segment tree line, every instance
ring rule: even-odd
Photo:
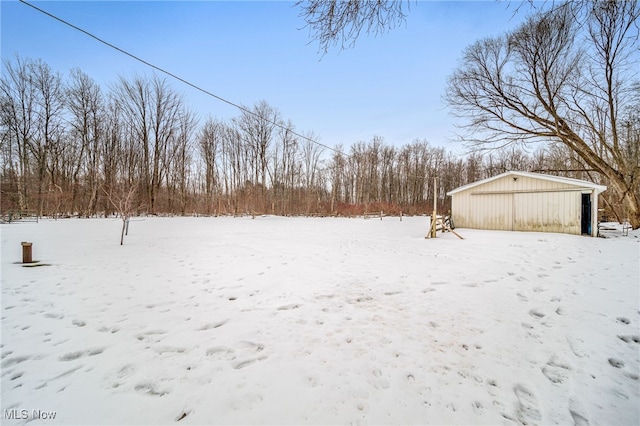
[[[419,214],[431,211],[435,194],[440,209],[447,210],[449,201],[446,192],[459,186],[511,170],[546,172],[608,184],[606,176],[591,171],[579,156],[562,144],[547,143],[530,153],[519,147],[472,153],[461,157],[422,138],[401,146],[389,144],[381,137],[333,148],[313,142],[317,137],[310,131],[301,137],[290,120],[286,120],[276,108],[262,100],[228,121],[210,117],[200,121],[183,96],[165,80],[155,75],[121,77],[106,90],[79,69],[73,70],[65,77],[40,60],[16,57],[14,61],[5,61],[1,84],[0,150],[1,212],[34,210],[39,216],[108,216],[115,213],[140,214],[217,215],[221,214],[352,215],[383,210],[387,213]],[[605,200],[611,213],[622,219],[624,212],[621,201],[610,193]],[[632,130],[637,137],[640,130],[639,120],[635,120]]]

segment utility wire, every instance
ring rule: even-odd
[[[175,74],[149,62],[83,29],[26,1],[24,0],[18,0],[23,4],[32,8],[39,12],[72,28],[117,51],[129,57],[146,65],[151,68],[171,77],[176,80],[205,94],[234,107],[246,113],[254,116],[265,121],[283,130],[291,132],[292,134],[319,146],[323,147],[342,156],[347,155],[337,149],[317,141],[301,134],[277,122],[262,116],[240,105],[215,94]],[[407,174],[407,176],[422,178],[427,178],[423,175]]]
[[[58,21],[84,34],[109,47],[123,54],[179,81],[205,94],[234,107],[244,112],[266,121],[271,124],[283,130],[291,132],[294,135],[330,150],[339,154],[344,155],[341,151],[303,135],[277,122],[262,116],[242,106],[215,94],[185,79],[180,77],[175,74],[149,62],[113,44],[106,41],[91,33],[40,8],[24,0],[18,0],[22,3],[49,17]]]

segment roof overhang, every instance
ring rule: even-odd
[[[566,184],[581,188],[592,189],[597,195],[607,189],[606,186],[595,184],[591,182],[569,178],[530,172],[508,171],[501,174],[462,186],[447,192],[448,197],[449,196],[492,181],[508,176],[521,177],[525,177],[544,180]]]

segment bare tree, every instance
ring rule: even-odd
[[[482,40],[469,47],[464,54],[462,65],[450,78],[446,98],[458,115],[467,119],[468,134],[465,139],[477,148],[538,141],[549,141],[562,143],[579,156],[588,167],[604,175],[627,207],[632,227],[640,228],[640,200],[637,194],[637,165],[625,155],[621,133],[620,113],[632,100],[638,80],[638,20],[640,5],[632,1],[599,1],[592,3],[566,3],[550,11],[534,15],[515,31],[500,37]]]
[[[38,117],[35,136],[33,139],[27,140],[27,145],[35,160],[36,168],[38,203],[38,215],[44,215],[45,199],[47,189],[48,177],[54,178],[53,174],[49,175],[47,170],[51,152],[55,143],[60,143],[63,131],[61,120],[65,104],[65,94],[61,75],[53,70],[44,62],[38,60],[30,64],[30,79],[36,87],[36,113]],[[55,187],[55,181],[51,181],[52,186]]]
[[[119,107],[119,103],[112,99],[106,105],[106,110],[103,118],[104,122],[104,141],[100,148],[100,152],[103,183],[103,188],[106,193],[110,193],[115,189],[116,182],[124,167],[124,161],[126,157],[124,155],[124,134],[121,113]],[[106,218],[111,214],[111,201],[104,204],[104,212]]]
[[[316,140],[316,136],[310,133],[302,144],[302,167],[303,185],[306,195],[305,210],[306,214],[310,213],[312,203],[317,202],[320,192],[320,187],[319,183],[320,175],[320,162],[324,149],[319,145],[310,141]]]
[[[168,152],[170,159],[169,171],[167,173],[167,185],[170,189],[169,198],[170,203],[174,196],[179,200],[179,210],[181,215],[185,215],[188,198],[189,184],[192,174],[191,166],[192,162],[193,144],[192,138],[194,134],[194,130],[197,123],[194,114],[186,108],[183,108],[176,118],[176,130],[170,141],[170,146]],[[175,192],[177,192],[177,196],[171,193],[171,189]],[[174,211],[169,204],[169,210]]]
[[[204,164],[204,168],[205,180],[204,184],[205,200],[205,212],[210,215],[213,211],[220,210],[214,207],[214,196],[219,185],[218,157],[222,152],[222,146],[224,134],[224,124],[220,121],[209,118],[200,130],[197,137],[199,154]]]
[[[126,185],[121,185],[117,188],[113,187],[111,192],[107,192],[103,189],[104,193],[122,221],[120,245],[123,245],[124,238],[125,234],[128,234],[128,229],[130,218],[135,214],[136,210],[140,208],[140,204],[136,203],[136,193],[138,189],[138,185],[131,185],[127,187]]]
[[[95,214],[98,200],[100,181],[100,147],[103,142],[103,133],[104,119],[102,115],[104,106],[100,87],[87,75],[78,69],[71,71],[71,81],[67,90],[67,105],[72,115],[70,122],[73,130],[73,134],[78,143],[77,161],[72,170],[73,187],[72,192],[72,199],[74,208],[80,185],[80,172],[85,177],[88,194],[88,198],[84,202],[84,206],[81,210],[87,216]]]
[[[381,176],[380,180],[381,190],[381,200],[386,203],[391,204],[398,204],[397,193],[395,189],[397,181],[397,171],[395,170],[396,154],[395,148],[391,146],[383,146],[381,150]]]
[[[311,37],[320,43],[320,50],[326,53],[330,48],[339,44],[341,48],[352,47],[357,39],[363,31],[367,34],[378,35],[397,27],[405,22],[406,13],[410,8],[410,1],[402,0],[390,0],[386,1],[374,0],[306,0],[295,3],[301,10],[300,16],[304,18],[309,29]]]
[[[236,122],[236,124],[241,133],[245,147],[250,155],[248,158],[250,167],[253,173],[252,185],[250,189],[255,192],[252,201],[254,208],[265,209],[266,199],[267,178],[269,173],[268,166],[270,150],[273,139],[273,134],[277,123],[281,122],[280,116],[279,112],[265,101],[261,101],[255,105],[252,110],[245,108]],[[260,199],[255,198],[260,194]],[[259,191],[254,190],[259,187]]]
[[[346,185],[344,180],[346,164],[346,160],[344,154],[342,154],[343,150],[342,146],[338,145],[335,149],[328,167],[330,184],[331,188],[330,213],[334,215],[336,204],[346,202],[347,196],[347,192]]]
[[[3,127],[6,131],[2,144],[7,144],[7,154],[6,158],[9,163],[9,169],[15,177],[19,210],[25,210],[29,208],[30,190],[28,183],[28,178],[31,172],[31,157],[28,146],[29,141],[35,137],[37,120],[36,107],[36,88],[33,84],[30,75],[31,61],[16,57],[15,64],[7,60],[4,61],[3,74],[0,83],[2,101],[1,118]]]
[[[299,177],[298,154],[299,156],[299,140],[294,134],[294,127],[291,122],[287,122],[286,126],[280,127],[275,138],[276,142],[273,148],[271,157],[272,167],[271,177],[273,198],[272,203],[272,212],[279,212],[280,214],[287,215],[293,213],[296,206],[294,202],[294,195],[296,183]]]
[[[239,212],[241,200],[239,196],[243,185],[249,178],[249,172],[246,166],[247,160],[240,133],[237,127],[233,125],[225,126],[223,133],[222,158],[223,166],[222,164],[225,186],[225,195],[227,198],[227,211],[235,214]]]

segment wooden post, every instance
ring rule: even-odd
[[[437,233],[436,229],[437,215],[437,177],[434,177],[434,204],[431,227],[431,238],[436,238],[436,233]]]
[[[22,247],[22,263],[33,263],[32,256],[32,243],[28,242],[23,242],[21,243]]]
[[[383,211],[380,211],[380,220],[384,219],[383,218]]]

